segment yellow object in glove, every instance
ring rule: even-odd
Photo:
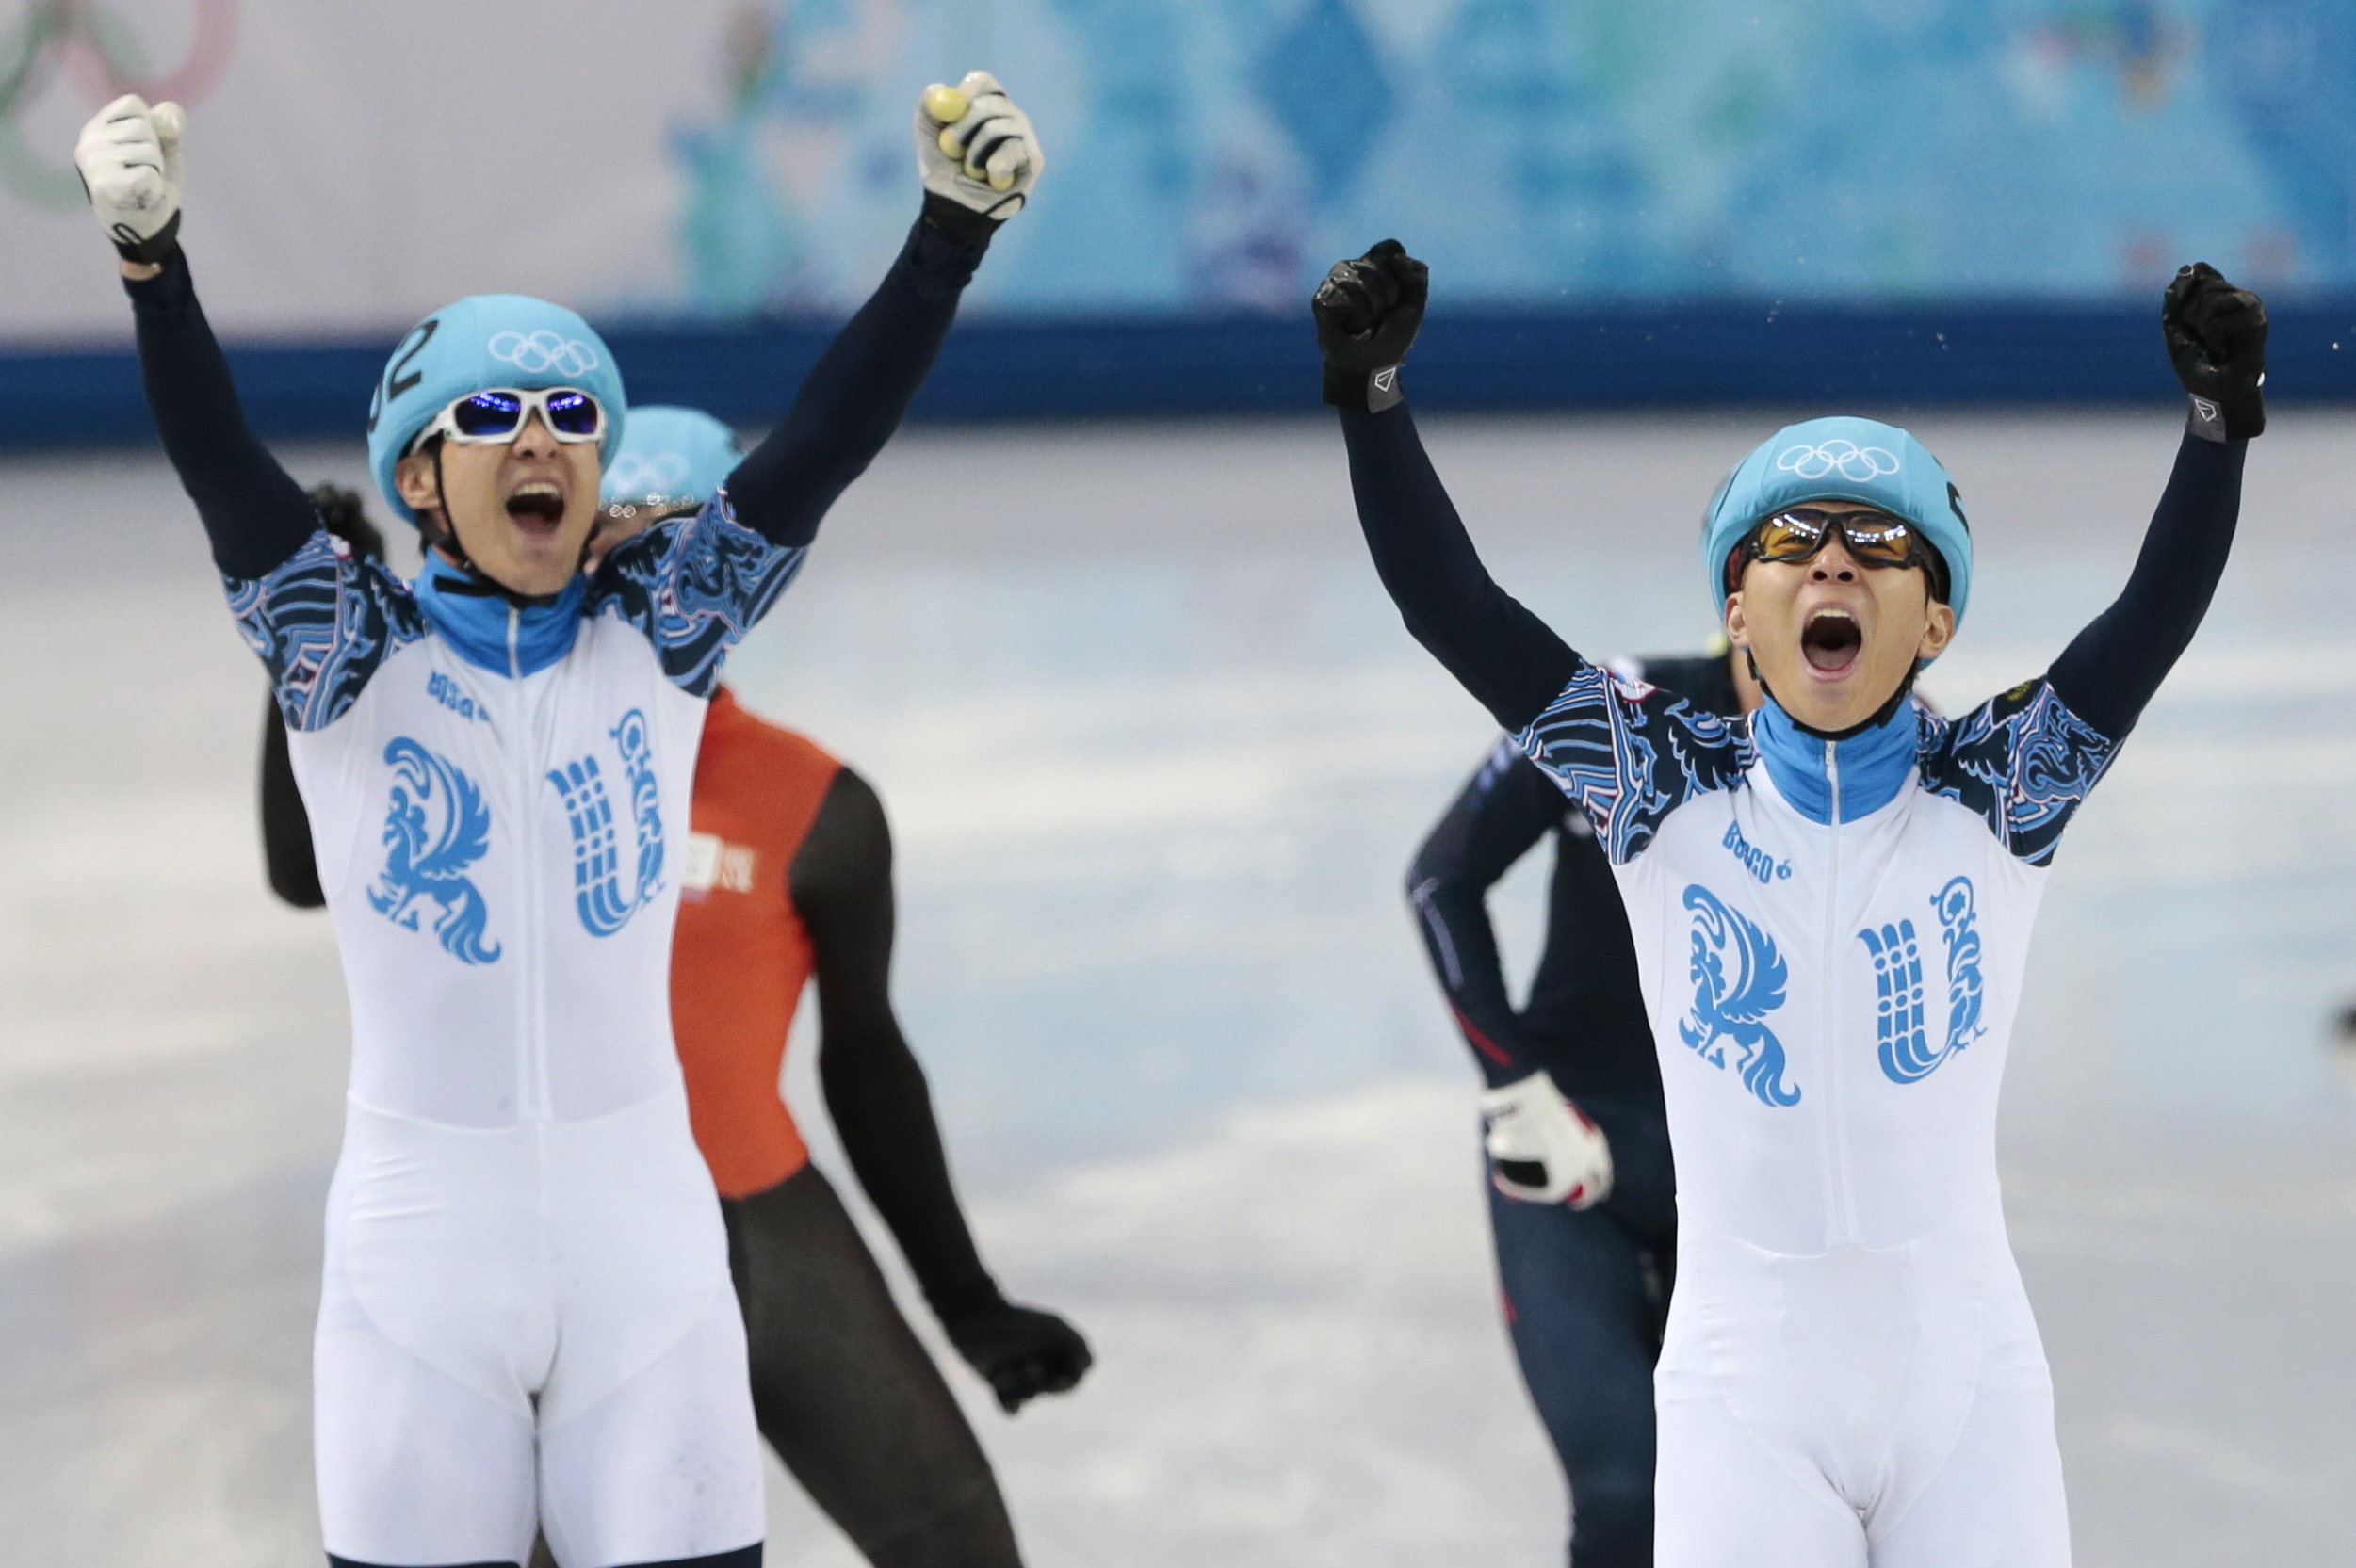
[[[920,176],[927,191],[999,220],[1009,217],[1023,206],[1044,166],[1044,157],[1028,116],[1011,103],[994,75],[976,70],[952,88],[936,82],[923,90],[914,114]]]

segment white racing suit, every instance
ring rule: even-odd
[[[537,1523],[565,1563],[657,1563],[758,1549],[765,1513],[742,1334],[716,1194],[691,1132],[669,1015],[669,958],[695,756],[720,657],[782,590],[804,557],[734,523],[723,496],[696,517],[650,530],[552,605],[517,609],[435,562],[414,590],[322,534],[262,580],[230,583],[233,611],[272,673],[343,958],[354,1028],[347,1139],[328,1204],[326,1271],[316,1348],[317,1462],[324,1541],[334,1558],[367,1565],[523,1562]]]
[[[1993,1140],[2000,1081],[2047,860],[2061,831],[2117,750],[2039,681],[2015,689],[1951,725],[1909,702],[1888,723],[1834,746],[1803,734],[1772,703],[1747,723],[1728,721],[1589,666],[1518,740],[1596,820],[1628,911],[1678,1158],[1678,1278],[1658,1372],[1657,1562],[1730,1568],[2061,1568],[2070,1555],[2047,1365],[2003,1227]]]
[[[1340,414],[1361,525],[1384,584],[1411,630],[1589,817],[1615,870],[1663,1080],[1679,1192],[1678,1274],[1657,1378],[1656,1562],[1663,1568],[2061,1568],[2070,1554],[2049,1376],[2003,1227],[1993,1148],[1999,1087],[2037,906],[2057,840],[2201,622],[2231,551],[2247,441],[2222,441],[2196,412],[2126,586],[2046,671],[1950,724],[1914,704],[1832,747],[1797,730],[1772,700],[1747,721],[1730,721],[1590,665],[1488,575],[1403,405]]]

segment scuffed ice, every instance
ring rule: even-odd
[[[802,579],[732,666],[749,706],[807,728],[874,780],[894,815],[903,900],[901,994],[988,1258],[1014,1295],[1065,1310],[1096,1338],[1101,1366],[1080,1394],[1007,1419],[971,1400],[1037,1568],[1560,1563],[1562,1494],[1494,1317],[1468,1066],[1426,978],[1399,885],[1413,843],[1495,737],[1401,629],[1357,544],[1334,431],[1317,422],[902,437],[829,520]],[[0,463],[0,1479],[12,1558],[67,1568],[274,1568],[319,1560],[310,1494],[307,1366],[321,1203],[339,1125],[346,1020],[325,925],[274,908],[261,884],[251,784],[266,683],[222,607],[194,520],[160,461],[81,456]],[[2356,1277],[2356,1109],[2323,1044],[2323,1014],[2356,984],[2356,653],[2341,602],[2355,563],[2341,416],[2284,411],[2252,455],[2243,542],[2206,631],[2075,820],[2051,883],[2011,1066],[2002,1145],[2011,1229],[2055,1366],[2079,1561],[2090,1568],[2337,1567],[2356,1535],[2356,1370],[2344,1325]],[[1779,415],[1430,423],[1435,457],[1506,586],[1596,655],[1690,647],[1710,630],[1691,521],[1716,478]],[[2122,581],[2182,417],[2158,410],[2100,418],[1944,418],[1917,427],[1970,493],[1983,556],[1970,624],[1925,686],[1953,717],[2036,674]],[[779,1482],[772,1561],[847,1568],[850,1551]],[[1527,963],[1542,877],[1526,866],[1499,897],[1510,949]],[[297,477],[359,479],[358,452],[290,451]]]

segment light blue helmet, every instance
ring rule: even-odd
[[[699,506],[712,497],[744,456],[733,431],[725,423],[701,411],[678,406],[646,405],[632,412],[626,440],[612,453],[606,469],[600,498],[608,505]]]
[[[1906,520],[1939,554],[1948,575],[1947,600],[1959,624],[1967,605],[1972,574],[1972,539],[1959,493],[1942,465],[1907,430],[1875,421],[1844,416],[1816,419],[1784,428],[1743,460],[1721,485],[1703,519],[1701,554],[1721,619],[1728,595],[1727,558],[1762,519],[1785,508],[1811,500],[1840,500],[1876,507]]]
[[[399,497],[393,476],[399,458],[443,408],[463,396],[496,386],[532,390],[560,386],[576,387],[596,397],[606,412],[606,431],[600,443],[601,462],[610,463],[622,441],[627,412],[624,384],[612,354],[595,331],[576,312],[535,298],[514,295],[479,295],[457,300],[416,324],[395,349],[372,396],[368,427],[370,470],[390,508],[414,525],[415,514]]]

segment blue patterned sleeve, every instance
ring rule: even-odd
[[[590,613],[617,615],[651,641],[670,680],[691,695],[707,698],[717,683],[724,655],[764,616],[800,570],[808,546],[776,544],[737,522],[725,488],[697,514],[660,524],[612,551],[591,589]]]
[[[1624,865],[1642,853],[1667,815],[1697,795],[1736,786],[1752,759],[1747,728],[1673,694],[1584,662],[1562,691],[1514,740],[1589,816],[1613,865]]]
[[[280,709],[289,729],[307,732],[327,728],[351,707],[376,669],[396,650],[425,636],[423,617],[410,590],[379,560],[354,558],[343,542],[321,527],[288,559],[257,579],[222,575],[230,607],[244,639],[267,666]]]
[[[2063,832],[2116,755],[2120,745],[2073,712],[2045,678],[2013,687],[1954,723],[1925,716],[1920,749],[1921,772],[1925,789],[1962,804],[1981,817],[2009,852],[2028,865],[2048,865]]]

